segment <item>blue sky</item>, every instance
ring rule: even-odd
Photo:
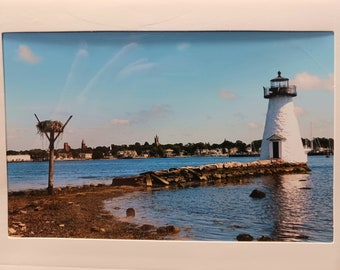
[[[83,138],[90,147],[151,142],[157,133],[162,144],[200,142],[221,143],[225,139],[232,141],[241,140],[247,143],[262,138],[268,100],[263,98],[263,86],[268,86],[279,70],[297,87],[298,94],[294,102],[302,137],[333,137],[334,103],[334,35],[328,32],[93,32],[80,33],[7,33],[3,36],[7,133],[7,150],[22,150],[48,147],[48,142],[37,135],[35,113],[43,120],[51,119],[65,122],[69,116],[74,115],[56,146],[62,148],[65,141],[73,148],[79,148]]]

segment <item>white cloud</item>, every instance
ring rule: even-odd
[[[80,48],[82,49],[79,49],[76,55],[77,59],[79,57],[87,57],[89,55],[88,51],[84,48]]]
[[[120,71],[118,76],[121,77],[123,76],[124,77],[128,76],[135,72],[146,71],[156,66],[156,64],[148,61],[147,59],[140,59],[130,64],[125,67]]]
[[[294,108],[294,112],[297,117],[302,116],[304,113],[304,109],[300,107],[296,106]]]
[[[77,69],[79,64],[82,59],[86,59],[87,58],[89,54],[87,50],[84,48],[80,48],[77,52],[73,61],[69,72],[67,78],[64,89],[67,89],[69,85],[72,78],[73,78],[74,74]]]
[[[188,49],[191,45],[190,43],[186,42],[181,42],[183,43],[179,43],[177,46],[177,50],[182,51],[184,51]]]
[[[306,72],[303,72],[298,74],[290,81],[291,86],[292,85],[296,85],[298,90],[319,90],[334,91],[334,74],[330,74],[325,78],[323,78],[319,76],[310,74]]]
[[[117,125],[129,125],[129,123],[130,123],[128,119],[122,119],[114,118],[116,119],[112,119],[111,122],[112,124]]]
[[[219,96],[223,98],[224,99],[228,99],[226,100],[233,99],[237,96],[232,92],[230,91],[225,89],[221,89],[219,92]]]
[[[104,72],[105,72],[112,66],[122,57],[127,54],[132,50],[138,47],[138,43],[130,43],[126,45],[112,57],[109,61],[105,63],[89,81],[77,98],[78,103],[83,104],[86,100],[86,96],[89,91],[93,88],[93,86]],[[85,53],[85,51],[81,53]]]
[[[168,116],[171,111],[169,105],[163,104],[154,104],[154,105],[147,109],[131,113],[127,113],[127,117],[125,118],[115,118],[110,121],[114,125],[133,125],[137,124],[146,123],[156,119],[160,119],[165,118]]]
[[[262,125],[258,123],[254,122],[248,122],[247,124],[249,128],[253,129],[257,129],[261,127],[262,127]]]
[[[18,52],[19,54],[19,58],[24,61],[30,63],[37,63],[41,61],[41,58],[35,55],[29,47],[25,45],[20,45],[19,48]]]
[[[135,124],[148,122],[151,120],[155,119],[164,118],[169,114],[171,110],[168,104],[156,104],[151,107],[151,108],[144,110],[138,112],[133,115],[132,114],[132,118],[131,123]]]

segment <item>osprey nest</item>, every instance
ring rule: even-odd
[[[43,134],[47,132],[59,132],[59,133],[63,132],[63,123],[59,121],[46,120],[46,121],[39,122],[36,126],[39,134]]]

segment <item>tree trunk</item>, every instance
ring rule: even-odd
[[[50,143],[49,148],[50,152],[49,161],[49,175],[48,184],[48,188],[47,190],[49,195],[51,195],[53,194],[54,178],[54,132],[50,132]]]

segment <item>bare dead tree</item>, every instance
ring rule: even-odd
[[[72,115],[69,117],[65,124],[59,121],[54,121],[50,120],[40,121],[37,115],[35,114],[34,114],[38,122],[36,126],[39,134],[41,135],[45,135],[49,141],[49,168],[48,189],[47,187],[48,194],[52,195],[53,194],[54,182],[54,144],[57,139],[61,133],[63,133],[65,127],[68,123],[72,117]]]

